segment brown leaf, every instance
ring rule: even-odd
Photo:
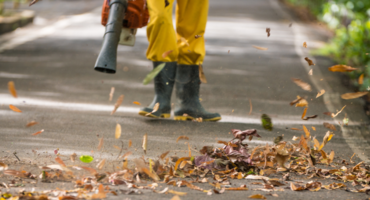
[[[300,100],[299,100],[297,104],[296,103],[295,107],[308,107],[308,101],[307,103],[306,99],[302,99]]]
[[[27,123],[26,127],[30,127],[39,123],[35,121],[30,121],[32,122]]]
[[[270,28],[266,28],[267,37],[270,37]]]
[[[115,113],[120,105],[122,104],[124,97],[124,95],[120,95],[115,104],[114,107],[113,112],[112,110],[111,115]]]
[[[329,156],[329,162],[330,164],[333,160],[335,155],[334,151],[331,151],[330,155]]]
[[[154,171],[152,172],[148,169],[143,160],[139,159],[134,159],[134,161],[138,170],[145,173],[154,180],[156,181],[160,180],[160,179],[156,173]]]
[[[292,191],[300,191],[305,190],[305,187],[301,186],[297,186],[293,184],[295,183],[291,182],[290,187]]]
[[[333,113],[331,113],[331,117],[333,118],[337,116],[337,115],[341,113],[346,106],[347,105],[343,106],[343,108],[335,114]]]
[[[76,153],[74,153],[70,156],[70,160],[73,162],[75,162],[77,156]]]
[[[325,93],[325,90],[323,88],[321,91],[320,89],[320,93],[319,91],[316,97],[317,98],[321,96]]]
[[[266,197],[260,194],[255,194],[250,196],[247,198],[254,199],[266,199]]]
[[[202,83],[207,83],[207,80],[204,73],[203,68],[201,64],[199,64],[199,77]]]
[[[368,92],[358,92],[354,93],[346,93],[341,95],[341,98],[346,100],[351,99],[353,99],[361,97],[368,94]]]
[[[177,195],[176,195],[172,197],[171,200],[181,200],[181,198]],[[168,192],[171,193],[173,192]],[[172,189],[171,191],[173,191]],[[185,194],[186,194],[186,193],[185,192]]]
[[[216,194],[220,194],[224,193],[225,189],[225,187],[224,187],[219,191],[215,189],[213,189],[214,193]]]
[[[34,0],[28,5],[31,6],[39,1],[40,0]]]
[[[154,190],[152,191],[159,194],[163,194],[167,192],[169,188],[167,187],[165,188],[161,191],[158,191]]]
[[[106,160],[107,159],[105,159],[101,160],[97,165],[96,168],[98,168],[100,170],[104,167]]]
[[[121,137],[121,125],[117,123],[115,133],[115,138],[118,139]]]
[[[180,158],[176,161],[174,169],[174,171],[176,171],[180,163],[184,160],[188,160],[191,158],[189,157],[183,157],[181,158]]]
[[[173,52],[173,50],[168,50],[170,51],[167,51],[162,54],[162,58],[166,58],[167,56]]]
[[[43,128],[42,130],[41,130],[37,132],[32,134],[32,136],[35,136],[40,134],[45,131],[44,130]]]
[[[246,187],[240,187],[234,188],[236,187],[233,187],[229,188],[225,188],[225,190],[232,191],[246,191],[249,189]]]
[[[305,48],[307,48],[307,43],[305,41],[303,44],[304,49]]]
[[[66,167],[65,163],[63,161],[60,157],[57,156],[55,159],[56,163],[57,162],[64,167]]]
[[[129,146],[129,149],[132,145],[132,140],[129,140],[128,148]]]
[[[103,137],[99,139],[99,143],[97,149],[97,150],[101,150],[103,146],[104,141]]]
[[[8,84],[8,89],[11,95],[15,98],[17,98],[17,94],[14,83],[13,81],[9,81]]]
[[[160,159],[162,160],[167,156],[170,151],[166,151],[168,152],[163,152],[165,153],[161,154]]]
[[[297,95],[297,99],[296,99],[291,102],[290,103],[291,107],[292,106],[297,103],[301,100],[305,98],[298,96]]]
[[[115,87],[111,87],[111,90],[109,96],[109,101],[111,101],[113,97],[115,89]]]
[[[334,65],[334,66],[327,68],[330,70],[328,71],[335,72],[350,72],[358,69],[356,68],[352,68],[351,66],[343,65]]]
[[[309,138],[310,137],[310,133],[308,129],[307,130],[306,126],[303,125],[303,129],[304,131],[306,136],[305,137],[305,138]]]
[[[311,86],[307,83],[304,82],[300,79],[292,78],[292,80],[293,82],[304,90],[309,91],[311,91]]]
[[[147,133],[143,136],[142,147],[143,149],[145,154],[146,154],[147,148],[147,136],[148,138]]]
[[[195,39],[197,39],[203,36],[199,35],[195,35],[195,37],[194,35]]]
[[[253,47],[259,50],[263,50],[264,51],[268,50],[268,48],[256,46],[254,45],[252,45]]]
[[[334,125],[326,122],[323,123],[324,127],[325,127],[331,130],[336,131],[336,129]]]
[[[22,111],[18,108],[15,106],[10,104],[9,107],[9,108],[15,112],[17,112],[21,113]]]
[[[134,101],[133,104],[140,105],[141,105],[141,103],[137,101]]]
[[[312,60],[311,60],[307,57],[305,57],[305,59],[309,65],[309,66],[314,65],[315,65]]]
[[[179,136],[176,141],[176,143],[180,140],[188,140],[190,139],[186,136],[182,135],[183,136]]]

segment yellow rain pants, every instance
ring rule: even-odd
[[[165,7],[165,0],[147,0],[147,2],[150,18],[147,28],[147,36],[149,43],[146,55],[149,60],[167,62],[178,62],[178,64],[189,65],[197,65],[203,62],[205,55],[205,41],[203,36],[205,31],[208,13],[208,0],[177,0],[176,15],[176,32],[175,32],[172,20],[172,11],[174,0],[166,0],[170,4]],[[163,58],[163,54],[169,51],[173,51],[167,56]]]

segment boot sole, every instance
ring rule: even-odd
[[[139,111],[139,112],[138,114],[145,117],[156,118],[170,118],[171,114],[169,113],[164,113],[159,116],[161,117],[156,116],[152,114],[149,114],[149,112],[143,111]],[[147,115],[148,114],[150,115]]]
[[[189,116],[176,116],[175,115],[174,120],[181,121],[193,120],[196,118]],[[203,119],[203,121],[207,121],[212,122],[221,120],[221,117],[214,117],[216,118],[207,119]]]

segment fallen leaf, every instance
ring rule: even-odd
[[[293,82],[304,90],[309,91],[311,91],[311,86],[307,83],[304,82],[300,79],[292,78],[292,80]]]
[[[22,111],[20,109],[13,105],[9,105],[9,108],[15,112],[17,112],[21,113]]]
[[[8,169],[8,165],[4,163],[0,162],[0,171],[7,170]]]
[[[263,50],[264,51],[268,50],[268,48],[256,46],[254,44],[253,47],[259,50]]]
[[[266,197],[260,194],[255,194],[250,196],[247,198],[254,199],[266,199]]]
[[[249,189],[246,187],[232,187],[230,188],[225,188],[225,190],[232,191],[246,191]]]
[[[329,162],[330,164],[333,160],[335,155],[334,151],[331,151],[330,155],[329,156]]]
[[[305,41],[303,44],[304,49],[305,48],[307,48],[307,43]]]
[[[40,134],[45,131],[44,130],[43,128],[42,130],[41,130],[37,132],[32,134],[32,136],[35,136]]]
[[[290,186],[291,190],[294,191],[301,191],[306,189],[302,186],[297,186],[292,182],[291,181]]]
[[[320,89],[320,93],[319,91],[316,97],[317,98],[321,96],[325,93],[325,90],[323,88],[321,91]]]
[[[163,63],[161,64],[156,67],[148,74],[147,75],[144,79],[143,82],[144,85],[146,85],[159,74],[164,67],[165,67],[166,63]]]
[[[303,131],[303,129],[293,128],[290,129],[292,130]]]
[[[166,58],[167,56],[173,52],[173,50],[168,50],[170,51],[167,51],[162,54],[162,58]]]
[[[307,57],[305,57],[305,59],[309,65],[309,66],[314,65],[315,65],[312,60],[311,60]]]
[[[334,65],[334,66],[327,68],[330,70],[328,71],[335,72],[350,72],[358,69],[356,68],[352,68],[351,66],[343,65]]]
[[[138,170],[145,173],[151,178],[156,181],[160,180],[160,179],[157,174],[153,171],[150,171],[142,159],[134,159],[134,161]]]
[[[204,73],[203,68],[201,64],[199,64],[199,77],[202,83],[207,83],[207,80]]]
[[[61,166],[66,167],[66,166],[62,159],[58,156],[55,158],[55,161],[59,163]]]
[[[113,97],[115,89],[115,87],[111,87],[111,90],[109,96],[109,101],[111,101]]]
[[[146,154],[147,148],[147,133],[143,136],[142,147],[143,149],[145,154]]]
[[[336,129],[334,125],[326,122],[323,123],[324,127],[325,127],[331,130],[336,131]]]
[[[180,140],[189,140],[189,138],[188,137],[183,135],[184,136],[179,136],[176,141],[176,143]]]
[[[152,191],[159,194],[163,194],[167,192],[169,188],[167,187],[165,188],[161,191],[158,191],[154,190]]]
[[[121,126],[122,125],[118,124],[116,126],[115,134],[115,138],[118,139],[121,137]]]
[[[106,160],[107,159],[105,159],[101,160],[97,165],[96,168],[98,168],[100,170],[104,167]]]
[[[335,114],[333,113],[331,113],[331,117],[333,118],[337,116],[337,115],[341,113],[346,106],[347,105],[343,106],[343,108]]]
[[[270,37],[270,28],[266,28],[267,37]]]
[[[341,98],[346,100],[351,99],[353,99],[361,97],[369,93],[367,92],[357,92],[355,93],[346,93],[341,95]]]
[[[115,113],[120,105],[122,104],[124,97],[124,95],[120,95],[115,104],[114,107],[113,112],[112,110],[111,115]]]
[[[104,141],[103,137],[99,139],[99,143],[97,149],[97,150],[101,150],[103,146]]]
[[[32,122],[27,123],[26,127],[30,127],[39,123],[35,121],[30,121]]]
[[[167,156],[170,151],[168,151],[162,154],[161,155],[159,158],[162,160]]]
[[[133,104],[140,105],[141,105],[141,103],[137,101],[134,101]]]
[[[363,84],[364,74],[361,74],[358,79],[358,84],[361,85]]]
[[[17,98],[17,94],[14,83],[13,81],[9,81],[8,84],[8,89],[11,95],[15,98]]]
[[[307,73],[310,75],[313,75],[313,69],[309,69],[311,70]]]
[[[85,163],[89,163],[93,161],[94,160],[92,156],[85,155],[81,155],[79,159],[83,162]]]
[[[187,157],[183,157],[181,158],[180,158],[176,161],[174,169],[174,171],[176,171],[181,162],[185,160],[189,160],[191,158]]]

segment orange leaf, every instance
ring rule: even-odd
[[[21,113],[22,111],[20,109],[13,105],[9,105],[9,108],[15,112],[17,112]]]
[[[143,149],[145,154],[146,154],[147,148],[147,133],[143,136],[142,147]]]
[[[160,159],[163,160],[167,155],[170,151],[168,151],[166,152],[162,154],[161,153]]]
[[[115,104],[113,111],[112,110],[111,115],[115,113],[120,105],[122,104],[124,97],[124,95],[120,95]]]
[[[131,147],[132,145],[132,140],[129,140],[129,144],[128,147]]]
[[[167,51],[162,54],[162,58],[166,58],[167,56],[173,52],[173,50],[168,50],[170,51]]]
[[[13,81],[9,81],[8,83],[8,87],[9,91],[13,97],[17,98],[17,94],[14,83]]]
[[[184,136],[179,136],[176,141],[176,143],[180,140],[184,139],[185,140],[189,140],[189,138],[188,137],[183,135]]]
[[[346,93],[341,95],[341,98],[344,99],[348,100],[349,99],[353,99],[361,97],[369,93],[367,92],[358,92],[354,93]]]
[[[115,138],[118,139],[121,137],[121,126],[122,125],[118,124],[116,126],[115,134]]]
[[[358,69],[356,68],[352,68],[351,66],[343,65],[334,65],[334,66],[327,68],[330,70],[328,71],[335,72],[350,72]]]
[[[364,74],[361,74],[358,80],[358,84],[361,85],[363,84]]]
[[[303,112],[301,119],[305,119],[303,118],[306,116],[307,110],[309,108],[306,107]]]
[[[260,194],[255,194],[250,196],[247,198],[254,199],[266,199],[266,197]]]
[[[27,123],[26,127],[30,127],[39,123],[35,121],[30,121],[32,122]]]
[[[181,157],[183,158],[179,158],[175,164],[174,172],[175,171],[179,168],[178,167],[183,160],[187,160],[191,158],[189,157]]]
[[[305,41],[303,44],[304,49],[305,48],[307,48],[307,43]]]
[[[45,131],[44,130],[43,128],[42,130],[41,130],[37,132],[32,134],[32,136],[35,136]]]
[[[306,135],[306,138],[309,138],[310,137],[310,133],[308,129],[303,125],[303,129]]]
[[[305,59],[309,65],[309,66],[314,65],[315,65],[312,60],[311,60],[307,57],[305,57]]]
[[[137,101],[134,101],[133,104],[140,105],[141,105],[141,103]]]
[[[64,167],[66,167],[65,163],[63,161],[60,157],[56,157],[55,160],[57,162]]]
[[[85,170],[90,172],[90,173],[94,175],[98,173],[97,172],[95,169],[83,166],[77,166]]]

